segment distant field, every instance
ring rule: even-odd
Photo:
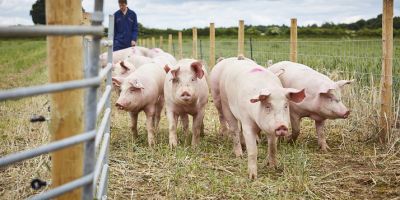
[[[381,63],[381,52],[380,39],[347,40],[314,38],[309,40],[299,40],[299,62],[307,64],[325,73],[333,79],[348,78],[356,78],[356,83],[344,90],[344,101],[354,111],[348,120],[329,121],[326,128],[327,140],[332,150],[326,154],[319,151],[313,123],[307,119],[303,121],[302,132],[296,145],[292,146],[283,141],[278,146],[278,169],[271,169],[265,166],[267,147],[265,140],[259,145],[258,168],[258,180],[250,181],[247,177],[247,158],[235,158],[230,139],[218,136],[218,117],[211,100],[207,106],[205,121],[206,136],[202,138],[200,147],[195,149],[183,144],[182,130],[178,130],[179,146],[176,150],[169,150],[167,120],[162,116],[156,148],[151,151],[147,146],[147,135],[145,130],[144,115],[140,115],[139,130],[139,138],[135,140],[130,132],[129,118],[127,113],[113,109],[112,118],[109,195],[110,199],[352,199],[397,199],[400,195],[400,128],[399,115],[400,87],[400,41],[395,39],[394,73],[394,97],[397,128],[394,129],[389,145],[383,146],[377,143],[380,98],[379,93],[379,78]],[[34,124],[28,123],[32,114],[39,114],[48,117],[48,95],[13,101],[0,102],[0,156],[10,153],[34,147],[49,141],[48,123]],[[0,89],[47,83],[46,52],[46,40],[0,40]],[[37,176],[43,180],[50,180],[51,161],[48,156],[42,156],[0,170],[0,199],[24,199],[37,192],[30,189],[30,181]],[[271,59],[275,62],[289,59],[289,42],[285,40],[252,40],[253,57],[261,66]],[[235,40],[217,39],[217,58],[237,55],[237,44]],[[184,42],[184,57],[191,57],[191,41],[187,38]],[[208,60],[208,41],[202,38],[202,58]],[[251,57],[249,40],[246,40],[246,56]],[[113,92],[113,102],[117,99]],[[165,40],[164,49],[168,46]]]

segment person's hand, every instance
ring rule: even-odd
[[[132,40],[131,43],[132,48],[133,47],[136,46],[136,41]]]

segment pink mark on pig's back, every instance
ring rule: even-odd
[[[264,72],[265,72],[265,69],[261,68],[254,68],[252,69],[251,69],[250,73]]]

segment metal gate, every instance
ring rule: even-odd
[[[109,167],[108,162],[108,156],[110,136],[111,96],[112,43],[113,39],[114,23],[114,17],[109,15],[108,40],[101,41],[99,36],[104,35],[104,29],[101,25],[103,21],[103,0],[96,0],[94,12],[92,15],[92,26],[57,25],[49,26],[29,26],[7,27],[0,27],[0,37],[30,37],[54,35],[91,35],[95,36],[92,41],[85,39],[84,44],[85,59],[84,64],[85,78],[82,80],[78,80],[47,84],[38,86],[10,89],[11,90],[0,91],[0,101],[8,100],[69,90],[80,88],[87,88],[85,99],[85,132],[75,136],[52,142],[34,149],[14,153],[0,158],[0,168],[17,162],[35,157],[71,146],[80,143],[84,143],[84,168],[83,176],[75,180],[32,197],[31,199],[49,199],[63,194],[80,187],[83,187],[82,199],[107,199],[107,194],[108,172]],[[99,72],[99,64],[100,45],[108,47],[107,66]],[[97,102],[98,91],[104,79],[106,80],[105,90]],[[99,115],[103,115],[98,127],[96,126]]]

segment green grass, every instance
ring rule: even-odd
[[[376,143],[379,120],[379,77],[365,75],[364,73],[378,73],[380,50],[379,43],[346,41],[329,39],[330,43],[311,38],[307,44],[299,44],[299,60],[304,62],[326,73],[335,80],[342,78],[357,78],[357,83],[343,91],[346,103],[353,111],[351,117],[347,120],[328,121],[326,126],[327,142],[333,150],[327,153],[319,152],[313,123],[309,120],[303,120],[301,134],[297,144],[290,145],[283,141],[278,144],[278,167],[273,169],[266,166],[267,147],[265,133],[258,148],[258,179],[254,181],[248,179],[246,154],[243,158],[236,158],[233,153],[231,140],[218,135],[218,117],[212,102],[207,103],[205,122],[206,134],[199,147],[194,149],[183,144],[182,129],[178,130],[179,145],[177,149],[171,150],[168,145],[168,126],[163,113],[155,149],[148,149],[143,113],[139,119],[139,137],[135,140],[130,132],[129,117],[127,113],[113,109],[112,116],[110,160],[110,178],[108,195],[109,199],[394,199],[400,196],[400,182],[399,175],[400,156],[399,147],[400,129],[394,128],[389,146]],[[14,101],[0,102],[0,156],[33,147],[49,141],[48,123],[33,124],[28,121],[32,114],[40,114],[49,117],[47,95]],[[45,63],[46,51],[46,44],[44,40],[1,40],[0,45],[0,89],[47,83],[47,71]],[[42,156],[0,170],[0,199],[24,199],[41,191],[33,191],[28,184],[36,177],[49,181],[51,161],[48,156]],[[288,41],[255,41],[253,56],[262,66],[269,58],[275,61],[288,60]],[[237,44],[234,40],[221,39],[217,44],[217,56],[229,57],[237,54]],[[184,40],[185,57],[191,57],[191,40]],[[207,40],[202,40],[203,59],[207,59],[208,51]],[[341,53],[340,48],[357,50],[345,50],[345,57],[338,57]],[[396,55],[399,55],[399,43],[395,42]],[[394,61],[394,70],[399,70],[398,61]],[[394,106],[394,112],[400,111],[397,102]],[[400,91],[396,84],[393,91]],[[362,72],[359,78],[354,72]],[[112,103],[117,99],[114,92]],[[365,54],[367,59],[361,58]]]

